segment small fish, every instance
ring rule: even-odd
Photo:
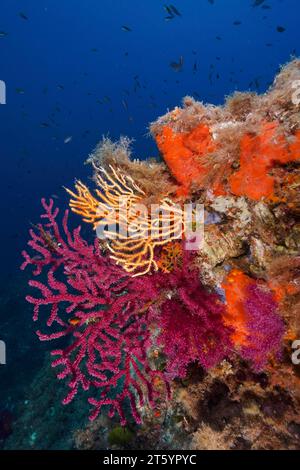
[[[265,0],[255,0],[252,5],[253,7],[257,7],[263,4]]]
[[[259,77],[254,79],[254,84],[257,90],[258,89],[260,88]]]
[[[38,255],[34,255],[36,256],[33,256],[32,260],[37,261],[38,261],[42,260],[42,257]]]
[[[285,31],[287,29],[282,26],[277,26],[276,30],[277,28],[277,32],[281,33]]]
[[[208,1],[212,6],[214,4],[214,0],[208,0]]]
[[[71,142],[73,137],[71,136],[69,136],[64,139],[64,144],[66,144],[70,142]]]
[[[128,111],[128,105],[126,100],[124,99],[122,99],[122,104],[125,110]]]
[[[8,33],[4,31],[0,31],[0,37],[5,37],[9,34]]]
[[[20,11],[19,15],[22,19],[27,20],[28,20],[28,17],[25,13],[21,12]]]
[[[196,73],[197,71],[197,62],[195,62],[193,66],[193,73]]]
[[[19,94],[24,94],[25,92],[26,91],[22,88],[16,88],[16,92]]]
[[[125,25],[124,25],[120,28],[124,31],[126,32],[130,32],[133,30],[131,28]]]
[[[216,36],[216,39],[220,41],[223,39],[219,36]]]
[[[179,62],[178,63],[176,62],[172,62],[171,61],[170,66],[174,71],[178,72],[182,70],[183,64],[183,56],[180,56]]]
[[[168,14],[169,15],[173,17],[174,17],[172,10],[168,5],[164,5],[164,8],[165,10]]]
[[[61,90],[64,90],[64,86],[62,85],[58,85],[57,88]]]
[[[237,20],[238,21],[234,21],[233,24],[233,25],[237,26],[241,25],[241,21]]]
[[[140,89],[141,87],[141,85],[138,79],[138,75],[137,75],[135,76],[134,77],[134,90],[135,94],[138,88]]]
[[[80,323],[80,319],[75,317],[73,318],[72,318],[68,320],[69,322],[72,326],[76,326]]]
[[[181,14],[175,6],[171,4],[170,7],[170,8],[175,15],[178,16],[182,16]]]
[[[48,128],[51,126],[46,122],[41,122],[40,126],[44,128]]]
[[[51,198],[55,199],[59,199],[59,196],[55,194],[51,194]]]

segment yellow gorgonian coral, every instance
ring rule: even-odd
[[[109,172],[102,167],[95,167],[96,173],[96,182],[100,189],[96,189],[97,198],[93,196],[87,187],[78,180],[75,185],[76,193],[67,188],[67,192],[71,195],[70,206],[72,211],[82,216],[85,222],[93,224],[99,238],[105,238],[112,258],[128,272],[140,275],[148,273],[152,267],[157,271],[158,267],[154,257],[155,246],[164,245],[175,239],[181,238],[183,231],[183,220],[181,207],[166,197],[158,204],[152,206],[150,211],[143,203],[146,198],[144,191],[127,175],[123,174],[120,170],[110,165]]]

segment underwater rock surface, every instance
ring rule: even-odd
[[[63,402],[76,407],[76,399],[87,396],[93,423],[75,431],[70,446],[93,449],[114,446],[122,448],[247,449],[299,449],[300,430],[300,366],[292,361],[292,342],[300,338],[300,107],[295,97],[294,83],[300,80],[300,60],[294,60],[282,69],[268,92],[261,96],[254,93],[237,93],[227,99],[224,106],[205,105],[187,96],[181,108],[177,107],[151,124],[151,130],[162,156],[163,162],[131,160],[130,142],[123,138],[116,144],[105,138],[89,157],[94,173],[95,192],[79,181],[69,190],[71,210],[91,227],[92,244],[83,239],[79,229],[68,229],[67,212],[61,222],[53,201],[43,201],[44,212],[42,222],[30,231],[29,251],[24,252],[23,269],[34,268],[27,301],[34,305],[34,320],[39,322],[38,336],[43,341],[54,342],[64,337],[66,342],[52,350],[59,379],[67,379],[68,392]],[[130,224],[141,222],[144,232],[139,240],[118,236],[99,240],[92,230],[110,224],[119,197],[126,197]],[[198,251],[186,252],[186,226],[182,224],[177,208],[187,203],[205,204],[204,246]],[[147,231],[155,225],[147,213],[135,213],[136,203],[148,208],[153,204],[162,204],[167,214],[173,214],[172,224],[163,235],[149,236]],[[119,212],[118,227],[125,223]],[[14,437],[12,433],[7,442],[10,447]],[[127,431],[117,428],[120,422]]]

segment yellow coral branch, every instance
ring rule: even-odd
[[[132,273],[136,276],[146,274],[153,268],[157,270],[158,266],[154,258],[154,247],[167,244],[172,240],[180,238],[183,232],[181,208],[176,206],[170,199],[164,198],[159,206],[159,212],[152,218],[148,211],[144,214],[135,209],[136,205],[141,204],[146,195],[130,176],[124,174],[117,168],[109,166],[110,173],[105,168],[95,166],[96,172],[96,181],[100,189],[96,189],[97,199],[92,195],[87,187],[80,181],[75,182],[76,193],[66,188],[67,192],[71,195],[70,204],[71,210],[82,217],[85,222],[93,224],[93,228],[112,226],[116,228],[104,230],[106,237],[109,241],[107,245],[113,259],[128,272]],[[131,230],[128,235],[128,226]]]

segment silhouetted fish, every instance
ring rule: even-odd
[[[173,6],[171,3],[170,8],[172,11],[176,16],[182,16],[181,14],[174,5]]]
[[[255,7],[259,6],[263,4],[265,0],[255,0],[252,5],[254,7]]]
[[[22,19],[27,20],[28,20],[27,14],[26,16],[23,12],[20,12],[19,15]]]
[[[171,61],[170,66],[174,71],[178,72],[182,70],[183,64],[183,56],[180,56],[179,62],[178,63],[176,62],[172,62]]]

